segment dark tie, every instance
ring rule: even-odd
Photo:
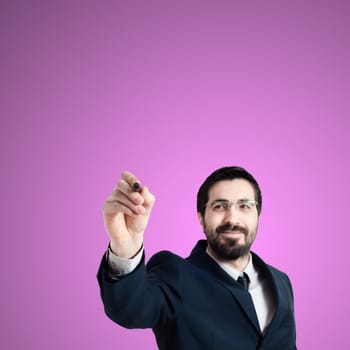
[[[244,271],[243,276],[238,277],[237,281],[241,286],[247,290],[248,290],[250,281],[248,276]]]

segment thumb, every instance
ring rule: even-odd
[[[141,195],[142,195],[144,199],[144,203],[142,204],[145,209],[147,214],[149,214],[151,211],[155,201],[155,196],[149,191],[147,186],[143,186],[142,190],[141,191]]]

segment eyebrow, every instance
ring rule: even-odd
[[[221,202],[230,202],[229,200],[225,199],[224,199],[218,198],[220,199],[213,200],[212,203]],[[250,201],[253,199],[245,198],[240,198],[238,199],[234,202],[246,201]]]

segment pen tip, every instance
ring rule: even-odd
[[[133,185],[133,189],[136,191],[139,191],[141,188],[140,184],[137,182],[136,181]]]

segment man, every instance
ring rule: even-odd
[[[102,260],[98,275],[102,298],[107,316],[120,325],[129,328],[152,328],[160,350],[201,350],[244,349],[285,350],[296,349],[296,338],[292,287],[286,274],[266,264],[250,250],[256,236],[262,205],[261,191],[257,182],[245,169],[238,167],[224,167],[213,172],[200,187],[197,197],[197,210],[199,220],[207,239],[199,241],[188,258],[184,259],[169,252],[161,252],[153,256],[145,267],[143,248],[143,236],[155,199],[146,186],[141,189],[138,179],[132,173],[124,172],[116,187],[105,203],[103,212],[105,227],[110,239],[109,248]]]

